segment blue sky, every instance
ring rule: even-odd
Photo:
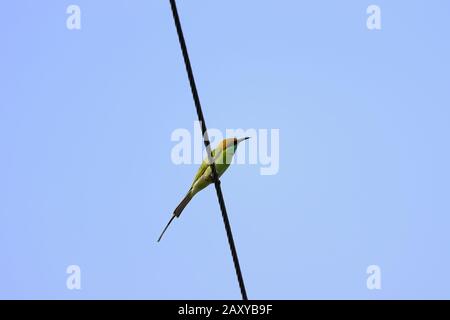
[[[338,299],[449,298],[450,280],[449,236],[450,120],[448,1],[234,1],[180,1],[178,5],[208,127],[220,128],[276,128],[280,130],[280,167],[277,175],[262,176],[257,165],[234,166],[222,177],[222,186],[250,299]],[[192,129],[196,116],[168,1],[19,1],[4,3],[0,12],[0,88],[0,298],[118,299],[238,299],[240,295],[214,189],[210,187],[196,197],[158,245],[155,240],[191,182],[197,165],[174,165],[171,160],[171,133],[178,128]],[[366,8],[372,3],[381,6],[382,30],[368,31]],[[376,264],[381,268],[382,290],[366,289],[366,267]],[[66,29],[66,7],[73,3],[81,7],[81,30]],[[66,267],[75,264],[81,267],[81,290],[66,289]]]

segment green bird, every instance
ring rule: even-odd
[[[174,211],[171,218],[163,230],[158,240],[159,243],[163,235],[175,217],[179,217],[184,209],[194,196],[196,194],[215,181],[214,179],[208,157],[205,158],[197,172],[190,188],[186,195]],[[250,138],[246,137],[238,139],[235,137],[222,140],[216,148],[211,153],[211,157],[214,162],[219,179],[230,165],[234,154],[239,143]]]

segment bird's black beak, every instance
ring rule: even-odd
[[[239,143],[250,138],[251,137],[243,137],[245,138],[241,138],[237,140],[238,142]]]

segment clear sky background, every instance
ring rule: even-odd
[[[233,166],[222,178],[222,186],[250,299],[356,298],[360,299],[423,298],[450,298],[450,202],[450,147],[450,85],[449,1],[360,1],[197,1],[179,1],[178,5],[208,126],[216,128],[280,128],[280,170],[276,176],[261,176],[257,165]],[[214,188],[208,188],[194,199],[158,245],[155,240],[192,181],[197,165],[173,165],[171,133],[178,128],[192,129],[196,116],[168,1],[43,1],[21,0],[2,3],[0,17],[0,298],[240,299],[240,295]],[[366,8],[372,3],[381,6],[382,31],[368,31]],[[66,29],[67,5],[76,3],[81,9],[81,31]],[[374,263],[382,269],[382,290],[368,290],[366,268]],[[81,290],[66,289],[66,267],[73,264],[81,266]]]

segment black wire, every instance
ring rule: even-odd
[[[216,191],[226,231],[231,252],[243,300],[248,300],[244,282],[234,242],[230,224],[227,213],[220,183],[214,161],[212,160],[210,143],[199,97],[197,90],[191,65],[179,17],[175,0],[170,0],[171,7],[176,28],[186,68],[195,105],[199,121],[201,125],[205,145],[209,161],[211,165]]]

